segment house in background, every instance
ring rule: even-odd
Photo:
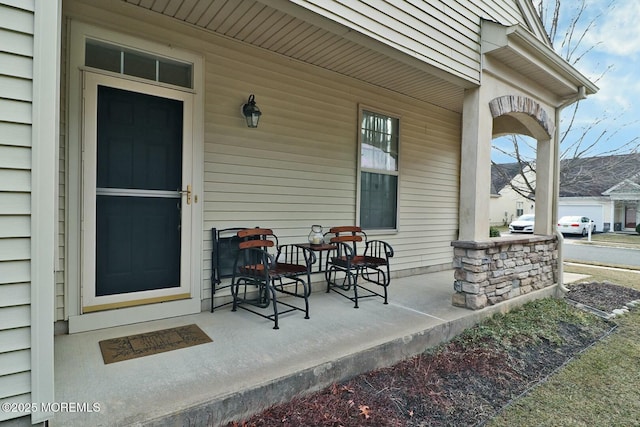
[[[505,226],[523,214],[535,214],[535,195],[527,187],[527,182],[531,182],[535,183],[535,173],[526,166],[524,168],[524,172],[521,172],[521,166],[517,163],[510,163],[506,164],[493,164],[491,168],[491,176],[490,223],[493,226]],[[521,190],[516,191],[514,187]]]
[[[640,200],[640,182],[638,176],[640,172],[640,154],[634,154],[594,157],[570,160],[562,163],[561,170],[561,184],[559,212],[563,215],[572,215],[576,212],[587,212],[579,215],[586,216],[595,220],[598,231],[635,231],[636,226],[640,221],[638,213],[638,204]]]
[[[630,178],[623,181],[602,193],[610,198],[611,214],[611,218],[613,218],[614,231],[637,231],[637,227],[640,222],[640,175],[636,174]]]
[[[561,160],[558,217],[566,216],[586,216],[595,222],[596,230],[601,232],[614,231],[634,231],[640,220],[638,213],[638,204],[640,200],[640,154],[630,154],[569,159]],[[533,213],[534,202],[520,194],[528,190],[523,184],[518,163],[492,165],[492,174],[491,224],[496,225],[504,224],[497,219],[501,213],[509,218],[508,222],[520,215],[519,207],[525,206],[523,213]],[[529,172],[530,182],[535,183],[535,174]],[[525,190],[519,193],[514,190],[514,186]],[[531,207],[528,212],[525,207]]]
[[[597,87],[554,52],[529,0],[388,1],[246,0],[0,0],[0,403],[55,403],[54,333],[65,334],[196,313],[211,306],[211,228],[264,226],[274,229],[283,244],[304,241],[313,223],[325,226],[358,224],[395,247],[394,276],[452,269],[452,304],[476,309],[532,291],[531,281],[545,288],[557,283],[556,239],[553,235],[558,116],[562,108],[597,91]],[[491,286],[475,266],[491,252],[530,253],[499,239],[488,240],[491,138],[510,133],[529,135],[537,141],[537,177],[536,230],[527,247],[545,247],[548,264],[516,287],[513,280]],[[23,425],[51,420],[53,412],[0,412],[0,421],[14,419]],[[252,94],[262,113],[258,128],[249,128],[239,110]]]

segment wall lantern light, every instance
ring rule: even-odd
[[[251,94],[248,99],[247,103],[242,106],[242,113],[246,120],[248,128],[257,128],[259,119],[262,114],[260,110],[257,106],[255,102],[255,98],[253,94]]]

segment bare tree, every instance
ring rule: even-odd
[[[638,149],[640,139],[636,136],[626,141],[619,141],[621,131],[635,122],[623,122],[622,113],[612,117],[606,110],[585,125],[578,125],[577,119],[581,103],[579,100],[564,111],[561,121],[560,145],[561,171],[561,187],[575,187],[584,177],[584,165],[575,160],[590,157],[597,151],[600,162],[590,162],[589,168],[596,168],[588,173],[598,177],[613,170],[617,170],[619,165],[631,166],[621,154],[636,153]],[[547,32],[551,46],[571,65],[576,66],[602,42],[586,44],[587,37],[606,13],[612,11],[616,4],[616,0],[608,0],[602,12],[587,16],[587,2],[583,0],[534,0],[534,5]],[[512,135],[501,139],[510,141],[508,148],[500,147],[494,144],[494,150],[513,159],[514,163],[519,166],[520,183],[511,185],[515,181],[509,180],[511,188],[520,195],[531,200],[535,200],[535,183],[529,170],[535,172],[535,159],[523,153],[535,153],[535,141],[520,135]],[[510,174],[514,170],[492,163],[498,174]],[[602,79],[613,66],[607,64],[594,80],[594,84]],[[614,128],[601,128],[604,122],[621,124]],[[607,150],[602,147],[616,147]],[[567,14],[568,18],[564,18],[563,13]]]

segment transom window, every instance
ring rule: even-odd
[[[362,116],[360,136],[360,227],[367,229],[397,229],[398,182],[399,119],[394,117],[362,109]]]
[[[96,40],[88,39],[85,46],[85,65],[91,67],[112,72],[141,78],[157,82],[169,84],[186,88],[193,88],[193,64],[181,62],[143,52],[130,49]]]

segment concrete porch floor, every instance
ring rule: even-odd
[[[383,305],[380,297],[361,300],[359,310],[348,300],[334,293],[314,292],[310,299],[310,319],[305,320],[299,311],[281,316],[279,330],[272,329],[272,322],[245,311],[231,312],[231,306],[222,307],[212,314],[207,312],[174,318],[95,331],[55,337],[55,402],[99,403],[100,412],[57,413],[50,424],[56,426],[123,426],[127,425],[176,426],[216,426],[241,417],[277,402],[284,401],[301,392],[318,390],[333,383],[414,355],[451,338],[483,318],[533,299],[554,294],[556,286],[477,311],[452,306],[453,270],[439,272],[393,279],[390,288],[389,305]],[[101,340],[196,323],[214,342],[135,359],[104,365],[98,344]]]

